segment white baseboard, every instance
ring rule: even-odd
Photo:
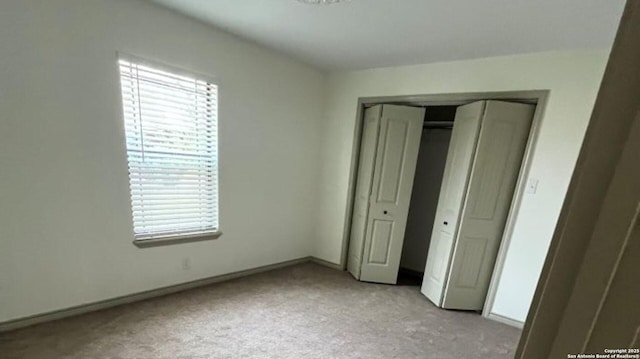
[[[339,264],[338,264],[331,262],[315,257],[311,256],[313,257],[309,257],[312,262],[337,270],[344,271],[344,268]]]
[[[325,264],[311,257],[304,257],[297,259],[291,260],[217,276],[202,279],[156,289],[132,294],[91,303],[26,317],[12,320],[0,323],[0,332],[9,331],[41,323],[78,315],[144,300],[204,286],[237,278],[269,271],[293,265],[311,261],[321,264]]]
[[[520,321],[516,320],[493,313],[487,313],[486,318],[511,326],[521,329],[524,327],[524,323]]]

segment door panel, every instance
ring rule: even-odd
[[[372,194],[370,201],[364,247],[365,256],[361,266],[360,280],[366,281],[395,284],[398,272],[403,240],[421,136],[425,110],[421,108],[391,105],[383,105],[380,123],[380,131],[375,163]]]
[[[438,256],[433,258],[433,266],[430,271],[425,274],[431,277],[430,280],[435,281],[443,281],[446,276],[446,272],[448,268],[448,258],[445,258],[445,256]],[[438,235],[440,236],[433,238],[436,240],[435,247],[436,245],[435,252],[444,252],[452,246],[453,235],[443,230]]]
[[[409,123],[405,120],[391,118],[385,121],[386,125],[383,151],[379,154],[382,156],[381,162],[380,179],[377,192],[376,202],[393,204],[397,203],[398,199],[400,180],[402,176],[407,139],[409,127]]]
[[[356,279],[360,279],[360,273],[362,258],[364,239],[366,231],[369,202],[373,178],[373,173],[378,137],[380,119],[382,112],[382,106],[378,105],[365,110],[357,178],[352,220],[347,266],[348,270]]]
[[[466,237],[464,238],[460,238],[457,246],[459,249],[461,261],[459,270],[454,278],[452,278],[452,285],[462,288],[476,288],[478,285],[480,277],[479,277],[481,265],[486,254],[489,240],[488,238],[472,237]]]
[[[479,310],[483,308],[489,284],[496,258],[521,165],[535,106],[533,105],[495,101],[487,101],[474,163],[469,182],[469,189],[460,224],[457,239],[454,244],[454,250],[448,282],[446,286],[442,307],[450,309]]]
[[[390,246],[393,232],[393,221],[373,219],[371,243],[368,259],[368,263],[384,265],[388,263]]]
[[[485,106],[485,101],[481,101],[459,107],[456,112],[455,120],[448,152],[447,158],[432,235],[423,282],[421,290],[435,305],[441,306],[454,240],[456,234],[457,224],[461,214],[463,202],[466,196],[468,180],[474,156],[483,113]]]

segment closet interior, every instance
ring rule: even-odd
[[[437,208],[441,184],[447,158],[447,154],[452,132],[457,106],[426,106],[425,114],[409,209],[401,257],[397,283],[403,285],[421,285],[426,265],[427,255]]]

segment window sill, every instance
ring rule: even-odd
[[[218,231],[218,232],[199,234],[178,236],[159,238],[150,239],[134,240],[133,243],[136,247],[142,248],[162,246],[171,245],[194,242],[218,239],[223,233]]]

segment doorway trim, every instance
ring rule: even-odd
[[[356,119],[353,138],[353,148],[351,156],[347,199],[343,229],[342,248],[340,264],[341,269],[346,270],[354,200],[360,152],[364,110],[367,107],[379,104],[415,105],[426,106],[461,105],[476,101],[487,100],[498,100],[517,101],[536,104],[535,110],[522,162],[500,245],[482,313],[484,317],[503,322],[503,323],[522,328],[524,324],[518,321],[491,313],[489,309],[493,306],[499,279],[502,273],[506,257],[513,233],[515,222],[524,196],[531,165],[550,92],[546,89],[525,90],[496,92],[479,92],[457,93],[410,95],[367,97],[358,97]]]

